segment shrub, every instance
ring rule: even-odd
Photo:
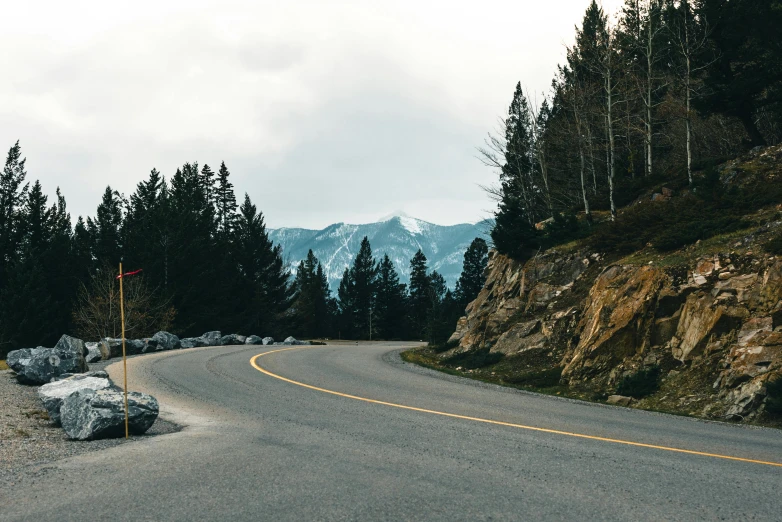
[[[765,250],[770,253],[776,255],[782,255],[782,232],[769,241],[764,245]]]
[[[443,364],[449,366],[456,367],[460,366],[467,369],[478,369],[498,363],[505,355],[501,353],[490,353],[488,349],[469,351],[456,354],[443,360]]]
[[[538,388],[550,388],[558,385],[560,381],[563,368],[561,367],[554,368],[540,371],[522,373],[517,375],[509,376],[503,379],[507,383],[523,386],[528,386]]]
[[[775,380],[767,382],[766,386],[767,392],[766,407],[766,411],[772,414],[782,414],[782,376],[775,378]]]
[[[451,341],[440,344],[432,345],[431,348],[435,353],[442,353],[457,347],[459,346],[459,341]]]
[[[617,394],[637,398],[642,398],[652,394],[658,389],[658,382],[660,374],[660,368],[656,366],[640,370],[634,374],[626,376],[621,380],[617,388]]]

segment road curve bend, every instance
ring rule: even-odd
[[[10,487],[0,488],[0,520],[416,520],[650,520],[671,519],[694,520],[735,519],[780,520],[779,491],[782,484],[782,431],[723,424],[538,395],[449,376],[403,363],[397,355],[404,343],[343,343],[316,347],[218,347],[178,351],[133,358],[128,364],[131,387],[157,396],[162,406],[161,416],[187,426],[181,432],[138,440],[103,451],[79,456],[33,470]],[[122,367],[114,365],[108,369],[117,378]]]

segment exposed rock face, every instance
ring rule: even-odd
[[[160,331],[155,334],[151,339],[157,343],[157,350],[171,350],[178,349],[181,347],[179,338],[175,335],[164,331]]]
[[[15,371],[20,382],[32,384],[44,384],[65,374],[83,373],[88,369],[84,355],[86,348],[83,341],[64,335],[58,342],[55,348],[44,348],[24,349],[10,352],[7,358],[9,366]]]
[[[562,377],[574,380],[582,380],[595,374],[608,371],[622,360],[648,348],[650,321],[654,319],[656,299],[663,286],[670,283],[669,278],[663,271],[650,267],[626,267],[615,265],[606,269],[596,280],[585,303],[585,312],[579,324],[580,340],[565,366]]]
[[[45,384],[39,388],[38,395],[47,411],[51,420],[56,423],[60,423],[60,408],[64,399],[77,391],[111,389],[113,385],[105,371],[83,373],[64,379]]]
[[[450,340],[459,346],[442,355],[483,349],[537,361],[552,360],[551,366],[564,367],[561,382],[611,395],[621,379],[646,367],[660,366],[668,404],[680,405],[699,400],[704,415],[719,418],[750,419],[763,410],[767,381],[782,376],[782,260],[774,258],[721,255],[702,257],[690,266],[663,268],[645,265],[614,265],[602,267],[600,256],[583,253],[562,254],[552,250],[524,265],[492,252],[487,270],[487,282],[475,301],[469,304]],[[695,383],[714,383],[709,392]],[[676,398],[677,389],[684,395]]]
[[[69,438],[79,440],[89,440],[124,436],[124,393],[111,389],[101,390],[78,390],[64,399],[60,408],[61,424]],[[145,433],[152,425],[158,416],[159,409],[157,401],[154,397],[136,392],[128,392],[129,432],[136,435]]]
[[[252,335],[248,337],[247,337],[245,341],[245,344],[250,345],[260,345],[264,344],[262,338],[256,335]]]
[[[495,341],[517,323],[523,315],[533,313],[544,314],[556,299],[570,291],[574,282],[590,265],[591,261],[585,256],[579,253],[563,255],[554,252],[532,260],[524,265],[491,251],[489,257],[486,284],[475,300],[467,306],[465,317],[460,319],[456,331],[448,342],[459,342],[459,352],[492,346]],[[506,339],[500,351],[511,353],[515,352],[510,343],[512,339]],[[526,337],[523,330],[508,337]]]

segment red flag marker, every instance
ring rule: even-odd
[[[135,271],[129,272],[116,276],[116,279],[120,279],[124,277],[129,276],[135,275],[143,271],[140,269]]]

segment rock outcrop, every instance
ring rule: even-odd
[[[476,300],[469,304],[449,342],[459,344],[441,357],[473,350],[487,350],[532,361],[546,360],[550,366],[562,368],[562,385],[613,395],[620,380],[648,367],[661,368],[660,400],[673,409],[686,406],[689,412],[717,418],[751,419],[763,410],[767,381],[782,377],[782,260],[772,257],[731,254],[703,256],[689,266],[603,265],[601,256],[582,252],[561,253],[553,249],[523,264],[491,252],[486,283]],[[647,403],[636,400],[632,405]]]

